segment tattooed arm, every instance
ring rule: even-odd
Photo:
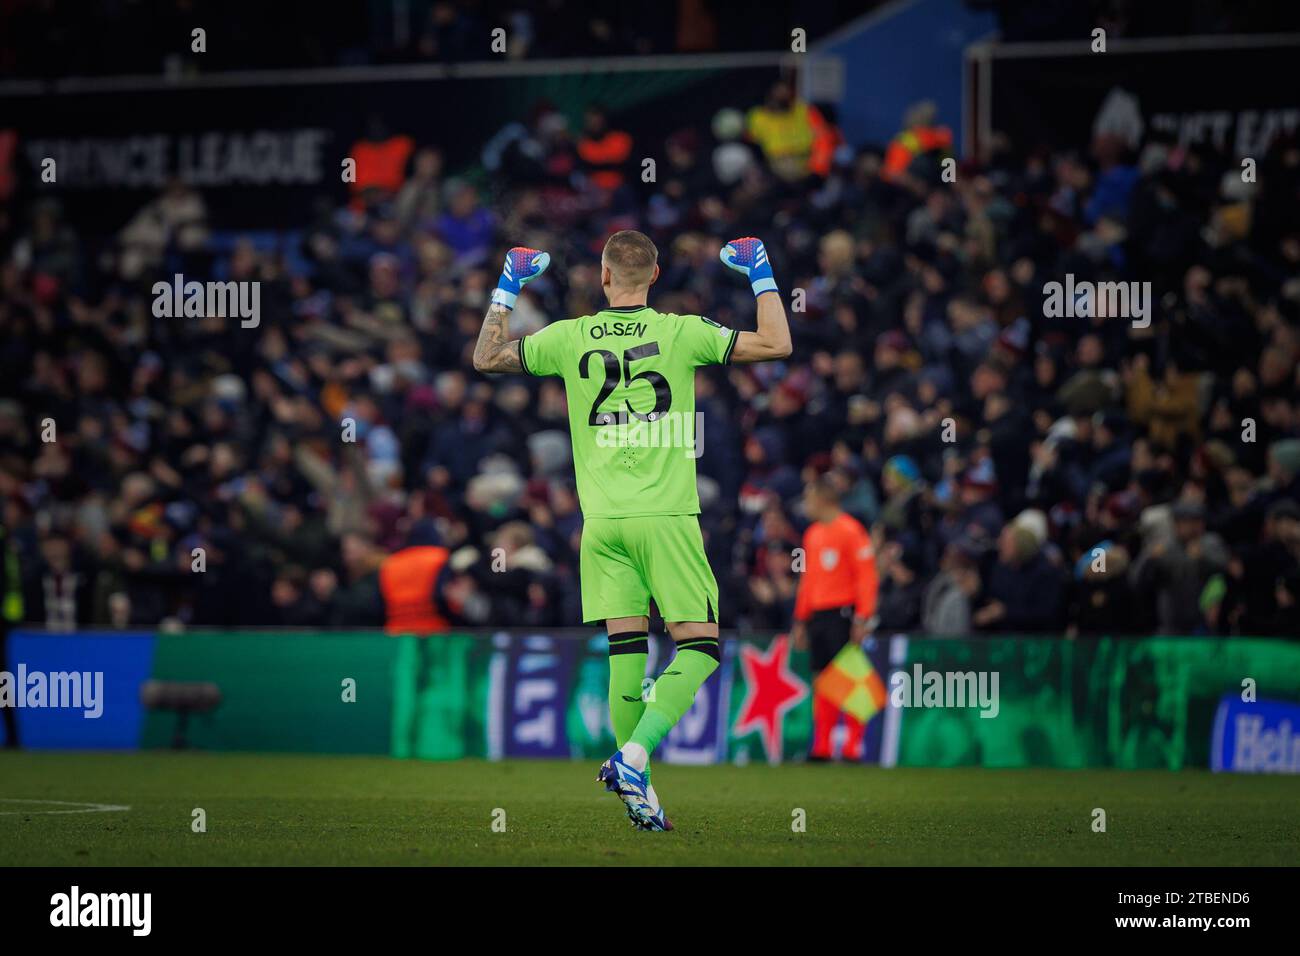
[[[486,313],[475,349],[473,359],[474,368],[481,372],[519,372],[523,370],[520,354],[519,339],[509,339],[508,323],[509,309],[494,302]]]
[[[509,339],[508,316],[523,285],[539,277],[550,265],[550,255],[544,252],[526,247],[514,247],[508,251],[500,280],[491,297],[492,303],[486,314],[475,350],[473,360],[475,369],[481,372],[523,372],[520,341]]]

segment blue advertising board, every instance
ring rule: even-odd
[[[0,677],[0,693],[6,705],[16,707],[18,734],[23,746],[30,749],[132,749],[139,746],[144,713],[140,698],[140,686],[150,677],[155,644],[153,633],[87,634],[54,634],[15,630],[8,639],[7,673]]]
[[[1234,694],[1221,699],[1215,718],[1211,749],[1211,768],[1216,772],[1265,773],[1300,773],[1300,703],[1262,700],[1247,702]]]

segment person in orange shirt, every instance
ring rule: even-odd
[[[355,179],[349,185],[354,208],[361,208],[361,204],[368,191],[387,199],[395,196],[405,181],[407,164],[415,148],[414,140],[409,136],[391,134],[381,118],[372,115],[368,122],[366,135],[353,144],[349,154],[355,161]]]
[[[577,144],[578,155],[591,181],[599,188],[608,191],[616,190],[625,182],[633,147],[632,137],[625,131],[610,128],[606,114],[602,107],[592,106],[586,111],[583,134]]]
[[[860,642],[868,635],[876,609],[878,578],[870,535],[862,524],[841,509],[838,489],[825,475],[809,483],[804,494],[805,511],[812,520],[804,535],[802,544],[806,565],[797,591],[792,636],[796,647],[809,649],[814,676],[826,668],[849,641]],[[831,759],[831,733],[842,716],[849,732],[842,754],[849,759],[860,759],[864,724],[821,698],[815,698],[813,743],[809,760],[820,761]]]
[[[456,623],[483,624],[487,611],[484,600],[469,574],[452,568],[450,550],[443,546],[439,535],[431,522],[421,521],[410,532],[403,547],[379,561],[377,572],[378,597],[382,607],[385,632],[391,635],[409,635],[423,636],[448,633]]]
[[[914,160],[919,156],[933,153],[944,157],[951,153],[953,142],[952,132],[947,127],[935,124],[937,110],[933,101],[923,101],[910,107],[904,118],[904,128],[896,135],[887,148],[880,176],[887,181],[897,181],[905,175]]]

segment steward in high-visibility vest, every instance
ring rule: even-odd
[[[415,149],[415,142],[410,136],[390,134],[382,122],[372,117],[367,135],[352,145],[349,155],[355,162],[355,177],[348,185],[355,205],[368,190],[376,190],[387,196],[393,196],[401,189],[406,177],[406,166]]]
[[[449,550],[432,544],[404,548],[385,558],[380,565],[379,580],[385,613],[385,631],[390,634],[423,634],[447,632],[451,625],[439,594],[439,578],[447,567]]]
[[[825,122],[816,109],[796,97],[794,89],[788,82],[779,81],[772,86],[764,103],[751,109],[745,122],[749,139],[759,146],[769,166],[778,177],[788,182],[796,182],[808,175],[819,134],[825,143]]]
[[[882,178],[888,181],[896,180],[904,174],[917,157],[934,152],[951,153],[953,141],[952,131],[946,127],[933,125],[936,113],[933,102],[925,101],[910,109],[904,121],[904,129],[894,137],[887,149],[881,173]]]
[[[11,672],[6,653],[7,638],[11,627],[22,622],[24,615],[23,582],[17,543],[4,525],[0,523],[0,672]],[[3,722],[4,732],[4,747],[17,748],[19,744],[16,711],[14,707],[0,707],[0,718]]]
[[[578,155],[592,182],[601,189],[612,191],[620,187],[624,182],[633,147],[632,137],[626,132],[609,128],[603,109],[593,108],[588,110],[583,134],[579,139],[576,147]]]
[[[23,584],[18,547],[4,527],[0,524],[0,622],[0,626],[20,623],[24,617],[24,605]]]

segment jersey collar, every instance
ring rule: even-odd
[[[648,308],[648,305],[643,304],[641,305],[614,307],[608,307],[600,311],[603,312],[614,312],[627,313],[644,310]]]

